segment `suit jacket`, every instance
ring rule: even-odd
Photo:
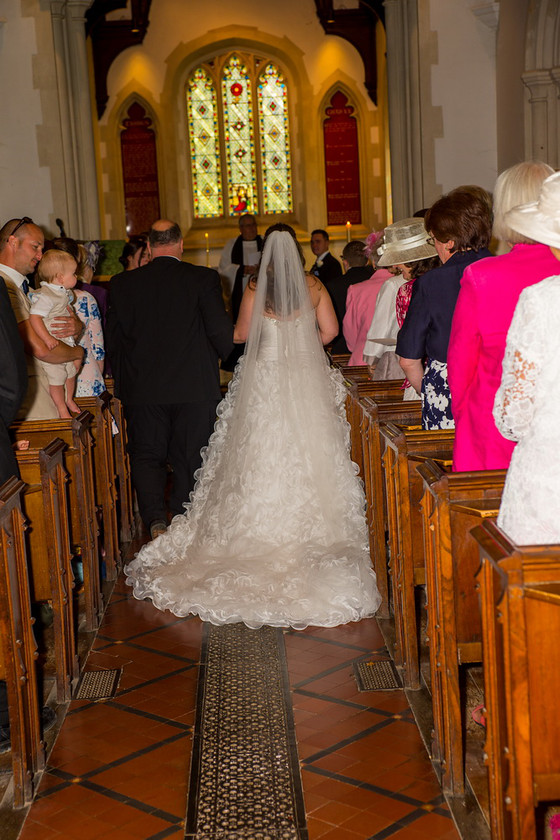
[[[4,279],[0,275],[0,357],[2,361],[0,368],[0,418],[7,428],[14,420],[25,395],[27,387],[27,368],[23,345]]]
[[[166,404],[219,400],[221,396],[219,380],[218,359],[227,357],[233,348],[233,325],[224,308],[219,277],[216,271],[182,262],[172,257],[162,256],[139,268],[116,275],[111,279],[106,334],[106,342],[115,380],[116,393],[125,405]]]
[[[328,252],[322,260],[322,265],[318,268],[316,261],[311,269],[311,273],[318,277],[324,285],[328,288],[331,281],[342,275],[342,268],[340,262]]]

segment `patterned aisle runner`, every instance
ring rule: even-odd
[[[190,840],[307,840],[304,805],[291,705],[282,631],[268,626],[252,631],[240,623],[221,627],[205,624],[200,669],[195,730],[185,836]]]

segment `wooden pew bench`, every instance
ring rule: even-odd
[[[485,522],[472,531],[480,549],[481,566],[478,576],[481,600],[487,727],[485,748],[488,772],[492,837],[502,840],[536,840],[538,835],[535,807],[540,804],[560,800],[560,718],[557,713],[560,693],[560,545],[540,546],[517,546],[492,522]]]
[[[373,566],[377,576],[377,584],[382,597],[382,602],[377,614],[381,618],[390,618],[390,596],[387,563],[387,506],[382,461],[385,440],[380,434],[380,428],[389,421],[402,425],[421,425],[421,401],[384,401],[365,396],[359,399],[360,417],[360,427],[363,457],[363,475],[366,498],[366,516],[368,524],[370,549]]]
[[[440,781],[445,792],[455,796],[463,795],[465,790],[465,746],[466,732],[463,723],[465,696],[461,689],[460,665],[482,662],[481,620],[475,576],[480,564],[477,544],[470,534],[471,529],[485,519],[497,516],[507,471],[449,472],[430,458],[417,467],[425,489],[421,503],[427,595],[427,633],[430,656],[430,677],[434,726],[432,740],[432,759],[439,768]]]
[[[127,542],[131,540],[134,532],[134,506],[130,464],[128,452],[128,441],[123,406],[121,402],[115,395],[114,380],[110,377],[105,377],[106,388],[111,398],[111,412],[115,421],[118,431],[113,437],[115,467],[117,476],[120,519],[120,532],[122,541]]]
[[[24,486],[23,481],[14,477],[5,482],[0,488],[0,679],[6,682],[9,709],[13,782],[13,803],[15,808],[25,807],[32,799],[38,776],[45,766],[45,751],[41,736],[40,712],[35,667],[37,648],[32,628],[31,604],[24,533],[24,520],[21,510],[21,496]]]
[[[117,518],[116,469],[115,467],[113,439],[113,417],[111,411],[111,395],[106,391],[98,396],[77,398],[76,401],[82,410],[88,410],[94,418],[90,428],[94,442],[93,453],[94,481],[96,502],[102,518],[102,541],[107,580],[115,580],[120,566],[120,554]]]
[[[360,477],[364,478],[364,471],[361,428],[362,416],[360,401],[363,397],[369,396],[375,401],[384,401],[399,402],[403,399],[402,380],[373,381],[369,379],[352,381],[346,380],[347,389],[346,408],[347,419],[350,425],[351,458],[358,465]]]
[[[425,584],[424,548],[420,503],[423,492],[422,480],[416,468],[421,463],[430,458],[436,459],[444,465],[451,465],[454,436],[454,430],[427,431],[402,427],[390,422],[380,428],[381,434],[385,441],[383,459],[386,483],[390,564],[396,637],[395,664],[402,669],[403,683],[406,688],[416,689],[420,687],[419,655],[420,635],[416,612],[415,587]]]
[[[69,526],[63,455],[66,444],[58,438],[42,449],[32,449],[17,452],[16,456],[22,480],[27,484],[22,499],[24,515],[28,521],[26,534],[28,546],[28,559],[32,602],[52,600],[57,696],[58,703],[68,702],[77,683],[79,672],[75,634],[75,625],[72,593],[73,578],[69,540]]]
[[[110,393],[110,411],[116,427],[112,433],[117,490],[118,518],[120,538],[123,543],[131,541],[134,531],[134,518],[133,495],[132,490],[130,464],[127,446],[128,441],[127,437],[126,424],[122,403],[114,395]]]
[[[100,577],[100,559],[98,547],[98,529],[96,520],[91,428],[93,416],[84,410],[79,416],[70,420],[20,421],[13,424],[11,428],[16,440],[29,440],[31,448],[38,449],[45,448],[55,437],[65,441],[64,464],[68,476],[71,546],[72,552],[80,554],[83,564],[85,612],[85,630],[97,629],[102,612],[102,599]]]

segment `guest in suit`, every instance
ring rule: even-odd
[[[164,496],[169,462],[175,475],[168,506],[172,515],[183,513],[183,505],[194,486],[194,474],[201,463],[200,449],[206,445],[216,418],[216,407],[221,398],[218,359],[228,357],[233,347],[233,325],[225,310],[217,271],[181,262],[183,241],[179,225],[170,221],[158,220],[148,234],[152,261],[142,267],[116,275],[111,279],[106,341],[114,375],[116,394],[123,403],[128,427],[132,477],[142,518],[153,538],[165,530],[167,519]]]
[[[340,263],[329,251],[329,235],[324,229],[316,229],[311,233],[310,243],[311,249],[316,258],[315,262],[309,271],[319,278],[326,288],[330,291],[330,282],[342,274],[342,269]]]
[[[81,359],[84,351],[78,346],[70,346],[59,340],[56,346],[50,350],[31,328],[29,317],[31,304],[27,296],[29,286],[26,275],[33,273],[42,255],[45,237],[40,229],[28,216],[7,221],[0,231],[0,276],[4,280],[26,354],[28,373],[28,389],[18,415],[24,419],[53,419],[58,417],[57,409],[49,394],[47,377],[36,362],[40,360],[57,364]],[[83,327],[76,315],[69,312],[68,317],[57,318],[57,325],[53,327],[53,336],[58,339],[70,337],[79,338]]]
[[[256,219],[252,214],[244,214],[239,217],[240,235],[228,241],[224,247],[219,264],[219,272],[223,280],[228,304],[234,324],[237,320],[240,306],[244,291],[251,276],[257,276],[263,244],[262,237],[258,235]],[[243,355],[245,344],[236,345],[229,359],[222,360],[222,370],[233,371],[238,360]]]
[[[10,477],[19,473],[8,430],[10,425],[14,421],[27,389],[27,368],[23,346],[4,280],[0,277],[0,357],[2,361],[0,368],[0,485]]]
[[[326,254],[322,252],[323,247],[328,247],[328,236],[326,231],[313,231],[311,238],[311,247],[317,259],[310,272],[320,279],[331,297],[338,322],[338,334],[331,345],[331,353],[348,353],[348,348],[342,330],[342,324],[346,310],[346,297],[352,277],[348,277],[342,273],[339,261],[328,252]],[[358,242],[355,248],[350,241],[347,246],[353,246],[345,253],[352,265],[362,270],[358,274],[359,279],[363,279],[363,270],[368,258],[363,254],[364,242]],[[317,238],[323,242],[322,246],[317,245],[315,250],[314,242]],[[353,282],[357,282],[358,278],[354,276]],[[320,250],[322,254],[317,255]],[[327,236],[326,241],[323,236]]]
[[[13,476],[19,476],[19,471],[9,433],[9,426],[15,419],[27,389],[27,366],[24,348],[5,282],[0,277],[0,358],[2,362],[0,366],[0,485]],[[0,681],[0,754],[7,752],[11,747],[7,689],[5,681]],[[49,729],[56,721],[56,714],[45,706],[41,715],[43,731]]]

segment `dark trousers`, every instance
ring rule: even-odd
[[[189,501],[189,495],[194,486],[194,474],[201,464],[201,448],[206,446],[215,422],[218,400],[167,405],[125,405],[125,414],[127,423],[132,482],[136,491],[140,514],[146,527],[156,520],[168,521],[164,496],[168,477],[167,464],[171,465],[173,472],[172,488],[169,500],[169,510],[172,516],[184,513],[183,503]]]
[[[3,423],[0,421],[0,485],[14,475],[19,477],[19,470],[8,431]],[[6,683],[0,680],[0,726],[9,726],[8,704]]]
[[[0,420],[0,485],[13,476],[19,476],[19,470],[13,448],[9,433],[4,424]]]

